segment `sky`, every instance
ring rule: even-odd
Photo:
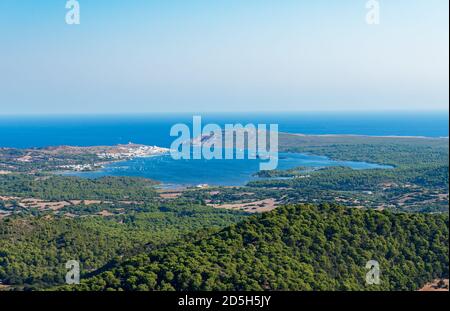
[[[448,110],[449,92],[449,0],[380,0],[380,25],[366,24],[366,0],[188,0],[80,0],[80,25],[65,24],[66,0],[0,0],[0,114],[79,114],[177,112],[301,111]]]

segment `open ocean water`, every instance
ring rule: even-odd
[[[153,115],[95,116],[29,116],[25,117],[5,116],[0,116],[0,147],[15,147],[20,148],[54,146],[59,145],[73,145],[82,146],[123,144],[130,142],[165,147],[169,147],[174,138],[169,135],[171,127],[177,123],[185,123],[191,125],[193,114],[155,114]],[[448,112],[432,113],[423,112],[419,113],[301,113],[242,114],[212,114],[202,115],[203,124],[214,123],[221,125],[228,123],[278,124],[281,132],[309,134],[350,134],[382,136],[414,136],[447,137],[449,132],[448,119]]]
[[[191,126],[193,114],[155,114],[150,115],[98,116],[54,116],[0,117],[0,147],[30,148],[63,145],[86,146],[126,144],[130,142],[169,148],[175,137],[170,137],[170,128],[177,123],[185,123]],[[250,114],[212,114],[202,115],[202,124],[213,123],[222,125],[229,123],[278,124],[280,132],[311,134],[348,134],[382,136],[411,136],[448,137],[448,112],[440,113],[335,113],[294,113]],[[166,185],[171,186],[204,184],[219,185],[242,185],[256,178],[252,176],[259,169],[259,160],[173,160],[169,155],[146,158],[142,158],[108,165],[100,172],[77,172],[69,174],[90,178],[105,176],[137,176],[150,178],[161,181]],[[333,161],[324,157],[296,154],[281,154],[278,169],[286,169],[301,166],[314,167],[337,166],[347,166],[355,169],[378,168],[387,168],[372,163]]]

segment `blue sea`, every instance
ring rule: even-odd
[[[174,137],[170,137],[170,128],[176,123],[184,123],[191,127],[193,114],[152,114],[154,115],[92,116],[30,116],[22,117],[4,116],[0,117],[0,147],[30,148],[63,145],[86,146],[126,144],[130,142],[165,147],[170,147]],[[281,132],[309,134],[349,134],[383,136],[410,136],[449,137],[448,112],[436,113],[305,113],[199,114],[202,118],[203,124],[214,123],[222,126],[229,123],[278,124]],[[157,156],[159,157],[143,158],[109,165],[99,172],[71,173],[80,176],[90,178],[105,176],[140,176],[158,180],[169,186],[205,184],[218,185],[242,185],[256,178],[251,175],[258,171],[259,160],[215,160],[211,161],[195,160],[174,160],[169,156]],[[329,159],[312,155],[292,154],[281,154],[278,169],[286,169],[301,166],[317,167],[336,166],[345,166],[357,169],[386,168],[373,163],[349,162],[333,161]]]
[[[259,171],[259,164],[261,160],[251,160],[247,159],[237,160],[175,160],[169,155],[158,156],[143,158],[139,158],[127,161],[109,164],[104,169],[94,172],[67,172],[62,174],[69,176],[75,176],[89,178],[97,178],[107,176],[129,176],[150,178],[162,182],[162,186],[166,188],[176,188],[203,184],[223,186],[240,186],[245,185],[248,181],[258,180],[258,177],[254,177],[253,174]],[[279,161],[277,169],[288,169],[298,167],[321,168],[325,167],[338,166],[350,167],[354,169],[382,169],[391,167],[370,163],[346,161],[334,161],[326,157],[320,156],[290,153],[279,153]]]
[[[41,147],[63,145],[89,146],[122,144],[130,142],[165,147],[169,147],[174,138],[169,135],[171,126],[177,123],[185,123],[191,126],[193,114],[157,114],[149,115],[100,116],[30,116],[24,117],[0,116],[0,147],[15,147],[20,148]],[[215,123],[222,126],[228,123],[234,124],[239,123],[245,124],[252,123],[279,124],[279,131],[291,133],[314,134],[348,134],[371,135],[449,137],[448,112],[423,112],[421,113],[284,113],[196,114],[202,116],[203,124],[210,123]]]

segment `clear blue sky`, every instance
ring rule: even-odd
[[[448,110],[449,27],[448,0],[381,0],[381,25],[371,27],[365,23],[366,0],[203,0],[79,0],[81,7],[81,26],[65,25],[65,0],[0,0],[0,114],[69,113],[124,113],[177,111],[200,112],[212,111],[373,110]]]

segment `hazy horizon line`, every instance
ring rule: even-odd
[[[253,110],[243,111],[169,111],[120,112],[69,112],[65,113],[59,112],[25,113],[0,113],[0,117],[22,117],[57,116],[137,116],[160,115],[198,115],[207,114],[211,115],[218,114],[249,114],[247,113],[256,114],[280,114],[293,113],[300,114],[298,113],[313,114],[366,114],[375,113],[379,114],[398,113],[409,113],[413,114],[420,113],[445,113],[448,118],[449,109],[413,109],[409,110],[403,109],[397,109],[387,110],[376,109],[372,110],[261,110],[257,111]]]

